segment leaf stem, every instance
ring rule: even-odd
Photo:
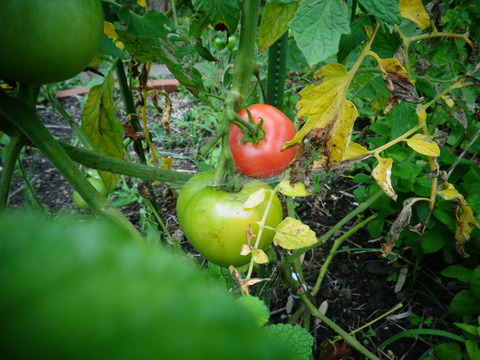
[[[328,270],[329,265],[333,259],[333,255],[345,241],[358,231],[364,227],[378,216],[374,214],[357,224],[344,234],[335,240],[330,251],[321,268],[315,284],[311,292],[312,296],[315,296],[318,292],[320,288],[324,278]]]
[[[385,193],[380,189],[371,196],[364,202],[360,204],[357,208],[353,210],[343,218],[336,224],[326,233],[318,238],[318,241],[314,244],[308,247],[296,250],[289,256],[287,258],[290,262],[297,258],[304,253],[310,250],[323,244],[337,231],[352,219],[364,211],[368,208]]]

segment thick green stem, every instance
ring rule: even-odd
[[[13,174],[16,162],[24,144],[23,136],[19,133],[10,137],[10,141],[5,150],[3,167],[0,180],[0,211],[5,210],[8,198],[8,195]]]
[[[33,101],[31,97],[26,97],[28,101],[24,101],[25,97],[17,98],[12,98],[0,90],[0,111],[6,116],[8,120],[16,125],[52,163],[89,205],[92,210],[99,216],[110,219],[118,224],[128,231],[135,239],[143,241],[143,238],[133,225],[115,208],[107,205],[106,198],[99,193],[91,184],[48,130],[38,117],[32,104]],[[23,93],[28,95],[28,91]],[[20,91],[19,96],[23,94]]]
[[[74,161],[87,167],[118,174],[130,176],[147,180],[150,180],[166,182],[177,185],[183,185],[192,176],[188,174],[141,164],[128,162],[105,155],[98,152],[79,148],[60,142],[59,143],[70,157]]]
[[[256,40],[257,20],[260,0],[244,0],[242,4],[242,9],[241,30],[238,51],[235,60],[232,88],[228,96],[233,102],[233,109],[236,113],[243,108],[245,103],[247,91],[251,81],[252,74],[258,72],[258,67],[254,59]]]
[[[252,74],[258,72],[258,67],[254,60],[258,13],[260,0],[243,0],[242,5],[241,32],[240,35],[239,48],[235,59],[235,63],[233,71],[233,78],[232,87],[225,101],[223,119],[219,129],[222,139],[222,148],[215,178],[215,183],[219,183],[223,178],[225,173],[233,173],[234,168],[233,161],[228,141],[230,125],[235,119],[237,114],[245,105],[247,91],[251,80]]]

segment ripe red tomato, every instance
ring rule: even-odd
[[[272,190],[270,186],[258,180],[249,179],[243,186],[239,192],[232,193],[217,187],[211,186],[215,175],[215,171],[208,171],[196,175],[189,180],[182,189],[177,200],[177,214],[180,226],[186,237],[199,253],[208,260],[220,266],[240,266],[246,264],[250,261],[251,255],[241,255],[241,249],[243,245],[248,243],[247,236],[247,229],[252,223],[252,233],[257,236],[259,228],[257,222],[261,221],[272,192],[267,191],[265,198],[258,206],[250,209],[244,209],[244,205],[249,196],[261,189]],[[282,204],[276,195],[269,210],[265,225],[275,228],[283,219]],[[272,243],[274,235],[272,230],[264,229],[258,247],[264,250]],[[251,239],[254,244],[256,238]]]
[[[284,172],[286,167],[294,158],[296,153],[296,149],[281,150],[285,142],[292,140],[296,133],[296,130],[291,120],[279,110],[272,106],[264,104],[256,104],[248,107],[254,121],[258,124],[263,118],[263,129],[267,135],[256,144],[240,141],[244,134],[240,128],[233,124],[230,126],[230,147],[237,171],[245,175],[257,178],[269,178],[280,174]],[[244,109],[237,114],[248,122],[248,112]]]

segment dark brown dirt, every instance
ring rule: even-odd
[[[413,327],[410,319],[413,313],[425,321],[431,317],[436,321],[443,316],[451,296],[445,290],[435,273],[435,264],[430,268],[417,269],[407,260],[410,254],[405,253],[405,258],[390,262],[382,257],[379,251],[382,239],[371,239],[367,231],[362,230],[347,240],[333,260],[316,299],[317,305],[337,324],[347,331],[353,331],[376,319],[398,305],[402,307],[356,333],[356,338],[382,359],[420,359],[437,342],[443,339],[425,337],[400,339],[381,351],[378,346],[393,335]],[[51,213],[73,213],[78,211],[71,202],[71,187],[50,163],[36,150],[28,149],[23,156],[22,166],[24,175],[29,181],[30,187],[17,170],[11,192],[9,207],[42,207]],[[347,178],[337,177],[330,180],[321,203],[317,197],[311,196],[297,201],[297,213],[318,235],[322,234],[356,206],[355,199],[352,193],[357,185]],[[273,322],[285,322],[297,309],[297,300],[281,281],[275,280],[272,284],[271,310]],[[183,129],[176,129],[177,140],[162,145],[162,151],[179,155],[173,157],[173,169],[196,172],[192,162],[183,158],[192,151],[194,144],[180,141]],[[68,142],[73,133],[64,121],[48,104],[38,106],[38,113],[52,133],[58,138]],[[306,254],[303,264],[305,279],[308,286],[313,286],[333,240],[329,240],[324,246]],[[172,235],[181,239],[187,250],[193,252],[179,232],[171,199],[162,196],[165,186],[158,186],[156,192],[161,217]],[[315,354],[318,354],[318,345],[327,340],[333,340],[336,334],[325,325],[312,320],[312,334],[317,338]],[[79,120],[81,96],[61,99],[61,103],[74,119]],[[137,200],[121,207],[122,212],[137,225],[140,220],[140,207]],[[174,115],[180,118],[191,106],[182,99],[174,98]],[[395,291],[397,280],[403,268],[408,270],[405,285]],[[349,356],[347,351],[343,353],[350,359],[362,359],[360,355],[353,350]],[[337,238],[355,224],[350,223],[333,237]],[[127,178],[127,186],[134,188],[134,184]],[[413,283],[413,273],[417,279]],[[436,323],[437,328],[443,325]]]

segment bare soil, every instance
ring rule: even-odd
[[[434,322],[431,327],[444,328],[452,319],[444,323],[441,319],[446,316],[446,310],[452,295],[440,281],[436,271],[444,265],[437,264],[435,257],[417,269],[407,259],[412,256],[406,251],[405,258],[391,262],[381,257],[379,250],[383,239],[371,239],[367,230],[361,230],[345,242],[340,252],[335,255],[320,291],[315,299],[322,310],[337,324],[347,331],[353,331],[371,322],[399,304],[404,305],[386,317],[366,327],[355,335],[364,345],[383,359],[420,359],[437,343],[445,340],[432,337],[402,338],[380,351],[378,346],[393,335],[415,326],[411,321],[411,315],[415,314],[421,319],[424,327],[430,318]],[[10,207],[33,207],[40,206],[52,213],[79,213],[71,201],[72,188],[51,164],[36,149],[28,149],[23,156],[22,166],[24,174],[29,179],[30,189],[18,170],[11,190]],[[330,179],[321,204],[318,198],[311,196],[298,201],[297,214],[320,236],[357,205],[352,194],[357,185],[347,178],[338,177]],[[272,282],[272,296],[270,302],[273,322],[284,322],[297,310],[297,298],[277,279]],[[70,142],[72,131],[62,118],[47,104],[39,104],[38,113],[46,125],[57,138]],[[329,252],[332,240],[322,247],[306,254],[303,265],[306,284],[314,286],[320,268]],[[163,196],[164,185],[156,189],[160,214],[170,233],[181,238],[171,199]],[[163,151],[180,155],[173,158],[173,169],[196,172],[193,162],[183,159],[193,147],[181,148],[178,142],[159,145]],[[313,334],[316,338],[315,355],[318,359],[319,346],[323,341],[333,340],[336,334],[323,324],[312,319]],[[82,96],[72,96],[59,100],[75,120],[79,121]],[[356,351],[336,345],[338,355],[330,354],[322,359],[363,359]],[[174,117],[182,118],[193,106],[186,100],[173,96]],[[137,202],[121,207],[122,212],[134,223],[138,225],[140,208]],[[402,287],[397,282],[403,267],[409,271]],[[335,239],[355,224],[351,223],[334,235]],[[195,252],[182,237],[182,244],[188,252]],[[177,135],[183,131],[178,129]]]

